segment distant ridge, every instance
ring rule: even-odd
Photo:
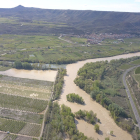
[[[39,21],[44,21],[54,23],[54,24],[63,23],[67,24],[72,29],[64,27],[63,30],[68,29],[68,32],[63,32],[66,33],[73,33],[75,29],[76,30],[80,33],[104,33],[102,32],[111,33],[127,33],[140,35],[140,13],[122,12],[99,11],[83,10],[61,10],[47,9],[33,8],[25,7],[21,5],[17,6],[18,7],[8,9],[0,8],[0,17],[7,17],[9,18],[14,17],[18,18],[19,21],[26,21],[30,20],[30,21],[34,20]],[[53,30],[53,34],[55,32],[54,28]]]
[[[13,8],[19,9],[22,9],[26,7],[23,7],[25,6],[19,5]]]

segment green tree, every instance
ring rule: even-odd
[[[99,125],[97,124],[95,124],[94,128],[97,133],[99,132]]]
[[[23,69],[26,69],[31,70],[32,68],[31,64],[27,62],[24,62],[22,65]]]
[[[19,60],[15,61],[14,66],[16,69],[22,69],[22,65],[21,61],[17,61]]]
[[[110,135],[113,135],[113,131],[110,131]]]

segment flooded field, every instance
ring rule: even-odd
[[[22,70],[14,69],[10,69],[6,71],[0,71],[0,74],[14,77],[24,78],[33,79],[37,80],[50,81],[54,82],[56,77],[57,71],[51,70],[44,70],[46,71],[40,70],[26,70],[20,69]]]
[[[89,62],[93,62],[109,60],[108,61],[115,59],[126,58],[137,56],[140,56],[140,53],[134,53],[132,54],[128,54],[120,55],[112,57],[104,58],[90,59],[83,61],[79,61],[79,62],[67,65],[66,70],[67,68],[67,76],[65,76],[65,82],[63,87],[63,91],[59,101],[60,104],[64,104],[68,106],[72,109],[72,112],[75,112],[81,109],[82,110],[86,110],[88,111],[93,110],[94,113],[97,113],[97,117],[100,119],[101,123],[99,124],[100,126],[100,130],[101,130],[99,134],[96,133],[93,125],[89,124],[82,120],[76,120],[77,127],[79,131],[84,133],[86,136],[95,138],[96,139],[103,140],[107,137],[109,136],[111,140],[132,140],[132,136],[130,134],[123,130],[119,127],[116,124],[109,114],[109,111],[104,108],[99,104],[92,100],[88,94],[77,86],[76,86],[74,82],[73,82],[77,75],[78,70],[85,64]],[[84,99],[85,103],[85,105],[81,105],[74,103],[67,102],[66,95],[70,93],[74,93],[78,94]],[[114,132],[114,135],[112,136],[109,135],[110,130]]]

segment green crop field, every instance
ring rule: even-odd
[[[9,108],[11,109],[22,110],[34,112],[40,112],[44,111],[47,106],[48,101],[42,100],[33,99],[24,97],[9,95],[0,93],[0,107]]]
[[[16,139],[16,133],[17,134],[25,135],[25,138],[22,139],[26,139],[26,136],[31,136],[30,140],[32,140],[32,137],[39,137],[43,121],[44,113],[43,111],[47,108],[48,103],[48,99],[49,101],[52,90],[53,82],[37,80],[23,78],[13,77],[2,75],[0,75],[0,131],[8,131],[15,134],[15,135],[6,135],[5,139],[7,140]]]
[[[26,135],[30,136],[39,137],[41,126],[42,125],[31,124],[27,123],[24,127],[19,133],[19,134]]]
[[[18,35],[0,35],[0,60],[3,61],[7,60],[8,61],[12,61],[19,60],[29,62],[34,62],[39,63],[37,62],[50,63],[59,63],[57,64],[69,63],[90,58],[105,57],[110,56],[127,53],[140,51],[140,49],[139,42],[140,44],[139,38],[134,38],[124,39],[124,42],[120,42],[116,44],[114,42],[118,40],[110,40],[108,39],[103,41],[100,45],[98,44],[91,44],[87,47],[86,38],[70,37],[62,37],[62,39],[65,39],[72,42],[72,43],[59,39],[59,36],[51,36],[53,35],[48,36]]]
[[[11,120],[2,118],[0,118],[0,130],[3,131],[7,131],[5,132],[9,131],[11,133],[26,135],[31,136],[38,137],[40,133],[41,127],[41,125],[35,124],[27,123],[20,121]]]
[[[20,78],[9,77],[7,76],[4,76],[0,77],[0,92],[2,93],[9,94],[26,97],[37,99],[47,100],[49,99],[51,94],[52,86],[53,85],[52,82],[46,81],[33,80]]]
[[[0,108],[0,117],[4,118],[11,119],[19,121],[29,122],[30,123],[34,123],[41,124],[43,119],[43,115],[42,114],[32,113],[24,111],[25,112],[21,111],[13,110],[8,109]]]
[[[3,131],[8,131],[12,133],[16,133],[20,132],[25,125],[27,123],[18,121],[5,119],[4,118],[0,118],[0,130]]]

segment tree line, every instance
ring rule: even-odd
[[[91,124],[96,124],[94,123],[99,122],[101,121],[97,118],[97,114],[92,111],[80,110],[76,112],[75,113],[75,117],[78,119],[82,119],[86,121]]]
[[[55,100],[59,98],[63,87],[64,81],[64,77],[66,74],[66,69],[60,68],[62,69],[58,69],[58,71],[55,82],[54,87],[53,96],[53,100]]]

